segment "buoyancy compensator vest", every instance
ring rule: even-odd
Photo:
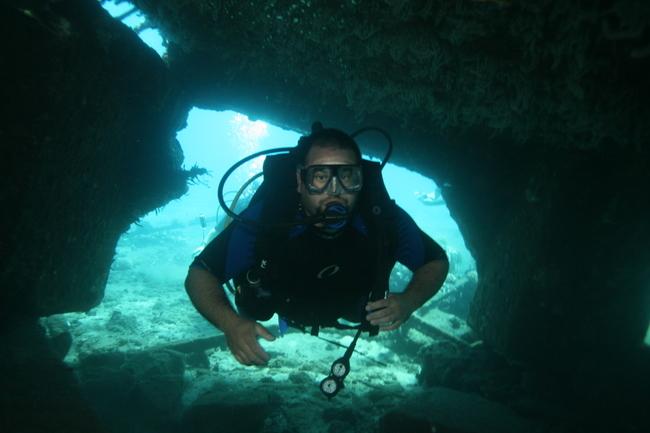
[[[287,293],[283,288],[291,268],[282,248],[277,247],[287,243],[291,231],[300,225],[307,226],[319,221],[339,221],[336,215],[301,217],[298,211],[299,195],[297,191],[296,174],[298,159],[294,148],[279,148],[253,154],[237,163],[224,175],[219,186],[219,199],[223,209],[238,222],[250,225],[256,231],[255,256],[255,265],[235,277],[235,301],[239,309],[246,315],[257,320],[269,320],[274,313],[281,315],[290,325],[304,330],[307,325],[311,327],[312,334],[317,334],[320,326],[331,326],[339,328],[357,328],[369,331],[370,335],[376,335],[378,328],[369,324],[364,318],[360,326],[346,326],[326,317],[317,305],[309,305],[306,299],[286,297]],[[392,143],[388,134],[379,128],[365,128],[353,133],[350,137],[374,129],[384,134],[389,144],[389,149],[382,164],[362,159],[363,187],[360,193],[354,213],[360,216],[367,230],[368,253],[372,255],[371,275],[367,280],[363,303],[384,298],[387,292],[390,273],[395,263],[395,252],[397,244],[396,223],[396,205],[389,197],[380,171],[387,162],[392,150]],[[261,206],[261,212],[256,220],[248,220],[229,211],[225,205],[222,193],[225,179],[242,163],[260,155],[279,152],[287,152],[266,157],[263,168],[264,179],[247,206]],[[313,311],[308,319],[297,311]],[[295,301],[289,309],[287,301]]]
[[[302,329],[310,326],[312,334],[317,334],[319,327],[326,326],[347,329],[352,327],[338,322],[313,305],[309,305],[307,298],[290,296],[285,289],[291,268],[282,248],[277,247],[285,244],[290,236],[291,227],[281,223],[297,219],[299,197],[296,190],[296,161],[292,154],[281,154],[267,157],[263,165],[264,180],[252,198],[249,207],[261,202],[262,208],[259,220],[264,222],[264,226],[257,228],[254,267],[235,277],[237,307],[247,315],[257,320],[269,320],[274,313],[278,313],[292,326]],[[365,288],[363,303],[384,298],[388,290],[389,277],[393,266],[397,241],[396,224],[396,205],[390,198],[384,184],[379,163],[363,159],[361,163],[363,172],[364,186],[358,200],[356,209],[368,231],[368,252],[375,255],[370,260],[373,266],[369,281],[369,287]],[[363,319],[360,327],[375,336],[378,329]],[[310,311],[310,315],[298,313]]]

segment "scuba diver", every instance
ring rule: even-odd
[[[316,334],[321,327],[358,330],[344,358],[332,364],[332,374],[321,383],[321,390],[330,398],[342,387],[342,380],[349,371],[349,357],[362,330],[371,334],[398,329],[412,313],[438,292],[447,275],[449,264],[444,250],[417,226],[410,216],[388,196],[380,173],[391,152],[381,164],[363,160],[354,136],[370,128],[351,134],[315,123],[310,134],[301,137],[296,147],[278,149],[289,153],[267,157],[264,166],[264,180],[247,207],[240,215],[232,214],[234,220],[192,261],[185,283],[186,290],[196,309],[210,322],[224,333],[229,350],[242,365],[266,365],[270,356],[259,344],[258,337],[272,342],[275,338],[261,323],[278,313],[281,334],[290,326]],[[391,271],[397,260],[414,273],[403,293],[388,293],[388,281]],[[234,280],[235,308],[230,302],[221,284]],[[227,173],[219,186],[222,190]]]

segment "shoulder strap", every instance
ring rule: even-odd
[[[362,160],[364,186],[359,201],[358,209],[369,230],[369,236],[375,243],[374,248],[377,253],[376,260],[376,272],[368,300],[383,299],[388,291],[390,274],[394,261],[394,253],[397,243],[397,235],[396,220],[397,210],[395,202],[391,200],[384,183],[380,163]],[[265,202],[260,217],[265,222],[286,222],[295,218],[296,195],[295,162],[291,155],[282,154],[267,157],[263,166],[264,180],[251,199],[251,204],[261,201]],[[272,257],[273,246],[287,238],[289,233],[289,228],[261,228],[256,244],[256,257],[259,262],[265,260],[268,271],[273,274],[273,264],[267,261]],[[364,329],[368,330],[371,336],[377,335],[379,327],[363,324]],[[318,333],[318,326],[312,327],[312,333]]]
[[[293,220],[296,207],[296,196],[295,165],[290,154],[281,154],[267,157],[263,166],[264,180],[255,192],[249,203],[249,206],[261,204],[258,220],[267,223],[284,222]],[[279,271],[273,254],[275,245],[285,240],[289,232],[289,227],[258,226],[252,229],[256,231],[254,251],[254,264],[252,269],[238,277],[242,287],[246,282],[248,272],[253,271],[269,297],[265,302],[267,308],[264,315],[269,312],[273,314],[276,308],[274,295],[268,289],[263,282],[278,279]],[[239,299],[240,303],[244,301],[246,294],[239,293]],[[254,306],[259,303],[259,299],[254,299],[249,304]]]
[[[286,223],[295,219],[297,206],[297,186],[295,172],[296,167],[295,160],[292,154],[281,154],[266,157],[263,167],[264,180],[250,202],[263,201],[260,217],[260,221],[267,223]],[[275,280],[280,277],[280,271],[277,265],[277,253],[274,257],[278,245],[286,241],[291,230],[289,226],[269,226],[259,229],[255,247],[256,260],[263,269],[263,279],[270,281]]]
[[[395,202],[391,200],[384,183],[380,163],[362,160],[364,187],[359,204],[362,217],[368,226],[370,238],[375,242],[374,248],[377,254],[376,259],[376,274],[373,280],[373,285],[369,297],[371,301],[383,299],[389,290],[389,283],[390,273],[394,264],[394,253],[397,243],[397,229],[396,220],[397,210]],[[378,327],[368,325],[370,336],[378,335]]]

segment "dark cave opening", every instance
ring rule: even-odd
[[[9,255],[3,261],[3,314],[2,403],[9,431],[210,431],[295,432],[307,425],[333,431],[398,431],[412,416],[430,431],[430,422],[462,432],[532,431],[531,423],[545,432],[645,431],[648,421],[644,405],[648,387],[648,235],[646,117],[647,33],[625,32],[646,27],[633,10],[646,11],[643,1],[628,9],[618,4],[550,3],[544,8],[509,2],[468,2],[457,8],[390,8],[390,13],[365,0],[348,3],[337,13],[308,1],[289,13],[271,14],[245,2],[212,2],[134,1],[152,20],[134,25],[133,31],[110,19],[95,0],[13,3],[2,10],[9,67],[5,99],[14,105],[1,131],[8,153],[6,194],[2,194]],[[176,134],[191,104],[222,109],[235,107],[291,129],[305,126],[316,117],[351,128],[364,121],[386,124],[402,140],[395,160],[434,176],[479,265],[481,281],[475,271],[454,270],[454,287],[476,287],[470,321],[481,338],[464,338],[466,302],[447,295],[400,333],[360,343],[353,374],[341,399],[324,404],[314,387],[341,350],[338,346],[294,333],[273,346],[273,369],[241,370],[229,355],[224,340],[192,310],[181,287],[187,262],[219,219],[213,194],[204,186],[219,176],[194,178],[181,169]],[[167,31],[170,53],[154,53],[138,39],[154,21]],[[436,185],[399,194],[425,209],[438,209]],[[189,209],[180,198],[189,178],[199,182],[189,188],[206,188],[206,209]],[[77,384],[103,419],[96,425]],[[468,52],[483,41],[505,49]],[[332,332],[331,340],[347,344],[351,336]],[[139,11],[126,9],[118,19],[138,18]],[[416,21],[427,26],[425,37],[410,25]],[[336,23],[347,23],[335,33],[321,30]],[[156,216],[144,214],[170,201]],[[177,205],[180,214],[164,215]]]

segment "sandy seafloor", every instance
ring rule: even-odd
[[[186,408],[201,399],[256,404],[270,404],[276,408],[264,421],[264,432],[296,431],[300,432],[377,431],[378,419],[387,412],[406,407],[411,411],[435,418],[449,425],[463,425],[463,431],[526,431],[526,424],[507,409],[478,397],[440,388],[422,388],[418,383],[419,365],[416,351],[398,352],[391,349],[405,334],[405,329],[386,333],[370,339],[365,335],[358,340],[357,352],[351,358],[351,372],[346,380],[346,386],[331,402],[321,394],[318,384],[328,373],[332,362],[343,355],[345,349],[294,330],[273,342],[261,341],[272,358],[266,367],[242,366],[234,359],[221,339],[205,350],[208,363],[200,367],[185,366],[182,402]],[[80,357],[94,353],[139,352],[222,335],[196,312],[186,295],[183,285],[189,263],[206,235],[198,224],[157,228],[133,226],[120,240],[102,304],[86,313],[69,313],[55,317],[66,322],[73,337],[72,346],[64,360],[74,368]],[[348,345],[355,331],[321,330],[322,337]],[[273,319],[266,323],[272,332],[278,333]]]

